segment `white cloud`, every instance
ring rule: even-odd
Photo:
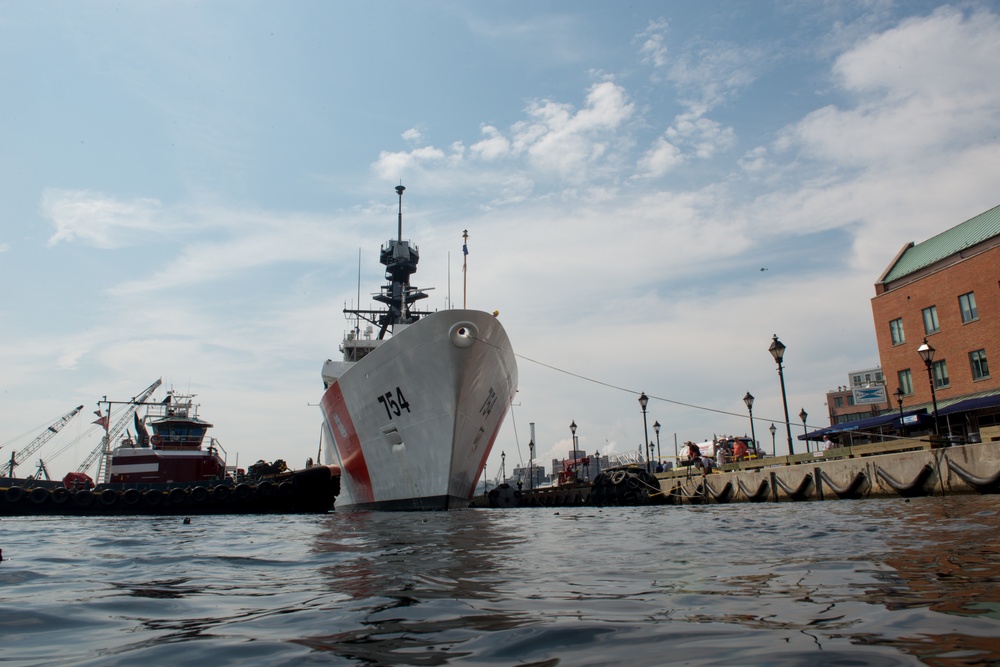
[[[605,156],[615,141],[614,131],[634,113],[634,106],[628,99],[623,88],[611,82],[602,82],[593,85],[588,93],[585,108],[575,112],[571,106],[548,101],[535,104],[527,111],[533,120],[517,126],[514,146],[526,148],[530,162],[535,168],[573,180],[581,180],[588,175],[587,167]]]
[[[643,63],[650,64],[657,68],[665,67],[668,63],[667,57],[668,49],[665,43],[666,39],[665,34],[669,26],[668,22],[662,19],[650,21],[646,29],[638,35],[637,39],[641,42],[640,51]]]
[[[555,176],[574,182],[581,182],[591,175],[589,168],[608,159],[623,140],[616,131],[633,115],[635,108],[622,87],[608,80],[591,85],[587,93],[584,106],[578,110],[569,104],[546,100],[533,101],[525,110],[528,118],[513,124],[508,137],[493,125],[485,124],[480,128],[484,138],[472,145],[466,154],[461,142],[453,142],[451,155],[434,146],[426,146],[407,151],[391,152],[383,151],[373,166],[375,173],[384,178],[393,179],[412,176],[414,172],[436,169],[447,169],[455,176],[455,169],[467,160],[495,163],[510,158],[520,157],[526,160],[527,166],[546,175]]]
[[[376,174],[381,178],[388,180],[396,180],[411,175],[413,171],[418,171],[428,167],[445,164],[446,156],[443,150],[430,146],[416,148],[410,151],[391,152],[387,151],[380,152],[379,157],[373,167]]]
[[[825,107],[809,114],[783,137],[778,147],[798,146],[809,156],[845,166],[871,168],[876,165],[909,164],[918,157],[955,151],[985,141],[994,141],[1000,126],[1000,87],[982,84],[991,78],[1000,59],[1000,18],[993,14],[975,14],[967,16],[957,9],[945,7],[926,17],[907,20],[896,28],[874,36],[838,58],[833,70],[843,90],[860,101],[854,108]]]
[[[639,160],[637,165],[641,176],[658,177],[663,175],[682,163],[684,159],[680,149],[663,137],[659,137],[654,144]]]
[[[161,218],[162,206],[158,200],[151,198],[141,198],[125,201],[87,190],[62,190],[49,188],[43,192],[41,204],[42,215],[54,222],[55,231],[48,241],[50,246],[63,242],[80,241],[104,249],[120,247],[136,241],[143,234],[158,233],[163,223]]]
[[[732,127],[723,127],[717,122],[702,116],[699,111],[693,110],[687,113],[679,115],[671,126],[666,132],[667,139],[676,144],[686,144],[692,146],[696,156],[703,159],[711,157],[719,150],[725,149],[735,144],[735,134]]]
[[[485,138],[474,144],[469,149],[473,156],[489,161],[495,160],[509,155],[511,151],[511,144],[510,140],[503,136],[497,128],[491,125],[483,125],[481,131]]]

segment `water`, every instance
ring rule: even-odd
[[[180,518],[7,518],[0,521],[0,663],[16,665],[439,665],[936,665],[1000,665],[1000,496],[692,507],[476,510],[448,513],[365,513],[283,517],[192,517],[189,525]]]

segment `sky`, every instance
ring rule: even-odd
[[[396,184],[404,184],[403,236],[420,246],[421,263],[412,283],[432,290],[425,307],[497,310],[518,356],[519,390],[486,467],[487,478],[527,463],[531,423],[540,464],[567,456],[575,421],[580,450],[618,455],[639,449],[658,421],[664,457],[680,442],[751,431],[743,394],[754,394],[754,432],[765,448],[787,453],[780,383],[768,346],[774,334],[786,345],[784,376],[793,437],[802,433],[801,408],[810,430],[829,425],[824,395],[879,362],[870,302],[875,282],[905,243],[923,241],[1000,203],[1000,3],[907,1],[551,2],[141,2],[0,2],[0,413],[2,462],[78,404],[86,409],[16,472],[26,476],[42,458],[53,477],[77,468],[100,442],[93,412],[102,396],[126,401],[156,380],[195,398],[233,465],[282,458],[295,468],[318,454],[323,367],[351,325],[342,310],[359,302],[366,308],[384,280],[379,247],[396,234]],[[468,230],[467,275],[463,287],[462,232]],[[644,420],[637,398],[640,391],[651,397]]]

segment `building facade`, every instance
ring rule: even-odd
[[[826,393],[826,402],[831,426],[869,418],[880,414],[891,408],[891,392],[887,390],[884,375],[880,367],[848,372],[848,384]]]
[[[923,242],[904,246],[876,282],[872,309],[882,370],[889,399],[894,402],[899,388],[906,410],[924,406],[932,415],[935,401],[939,410],[938,431],[963,436],[998,425],[1000,409],[1000,205]],[[928,365],[918,350],[925,342],[934,352]]]

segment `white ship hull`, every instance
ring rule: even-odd
[[[322,399],[326,463],[342,467],[342,489],[337,510],[364,509],[393,510],[447,510],[467,507],[517,387],[517,365],[509,339],[495,315],[474,310],[447,310],[428,315],[410,325],[396,328],[396,332],[358,362],[328,362],[327,388]]]

